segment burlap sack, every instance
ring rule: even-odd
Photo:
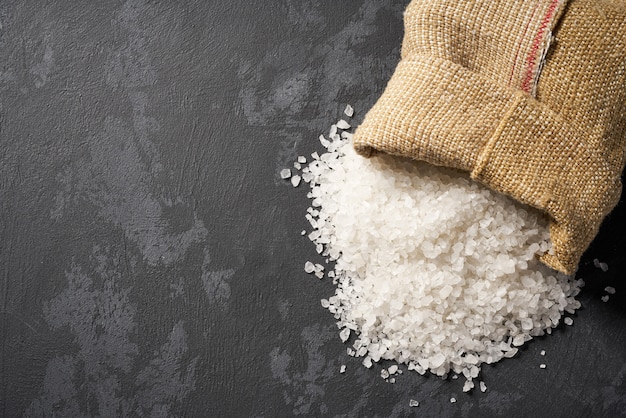
[[[400,62],[385,91],[355,133],[354,146],[359,153],[368,156],[377,151],[406,156],[468,171],[475,180],[549,214],[553,252],[542,256],[542,262],[567,274],[574,273],[581,256],[595,236],[603,219],[617,203],[621,192],[620,175],[624,166],[626,107],[626,0],[620,0],[413,0],[404,14],[405,31]]]

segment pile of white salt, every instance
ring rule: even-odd
[[[541,214],[470,180],[465,173],[386,155],[378,155],[368,159],[357,155],[351,145],[350,123],[342,120],[331,127],[329,138],[319,137],[326,152],[320,155],[313,153],[309,163],[301,156],[295,166],[300,174],[283,171],[280,175],[296,185],[302,180],[310,185],[311,206],[306,216],[313,228],[308,237],[333,268],[326,272],[336,285],[336,294],[320,302],[336,317],[342,341],[351,343],[347,353],[361,358],[366,368],[383,359],[403,364],[423,375],[427,371],[442,377],[452,372],[466,376],[465,391],[472,389],[483,363],[489,364],[515,355],[519,347],[532,338],[547,333],[560,322],[564,312],[572,313],[581,305],[574,299],[583,283],[549,269],[538,262],[537,255],[550,249],[547,223]],[[305,270],[322,278],[325,272],[323,265],[306,262]],[[353,108],[347,107],[345,114],[351,117]]]

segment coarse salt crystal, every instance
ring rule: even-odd
[[[304,269],[306,273],[313,273],[315,270],[315,266],[312,262],[308,261],[305,264],[305,265]]]
[[[542,369],[545,369],[546,368],[546,364],[542,364],[544,363],[540,364],[540,366],[538,366]]]
[[[418,407],[419,405],[419,401],[412,399],[410,399],[409,404],[410,407]]]
[[[348,117],[352,117],[354,113],[354,110],[352,106],[348,104],[345,109],[344,112]]]
[[[456,401],[457,401],[455,397],[451,397],[450,399],[450,403],[456,403]]]
[[[487,388],[485,383],[483,382],[485,381],[480,381],[479,387],[480,385],[480,391],[484,393],[485,391],[486,393]]]
[[[307,161],[305,156],[298,156],[297,160],[298,162],[304,164],[302,163],[306,163],[306,161]]]
[[[291,170],[287,168],[280,171],[280,175],[281,179],[288,179],[290,176],[291,178]]]
[[[362,362],[363,365],[367,368],[371,368],[372,366],[372,359],[369,357],[365,357]]]
[[[341,365],[340,369],[340,373],[345,373],[346,369],[346,366],[345,365]]]
[[[391,375],[395,374],[398,370],[398,366],[397,365],[393,365],[389,367],[388,370]]]
[[[343,328],[339,334],[341,341],[345,343],[349,338],[350,334],[350,329],[348,328]]]
[[[567,317],[564,319],[564,323],[569,326],[571,326],[573,323],[573,319],[569,317]]]
[[[344,130],[349,129],[351,126],[348,122],[342,119],[336,124],[337,128]]]
[[[607,291],[607,293],[612,295],[616,293],[616,289],[614,287],[608,286],[604,289],[606,293]]]
[[[291,177],[291,182],[293,186],[293,187],[297,187],[300,184],[301,178],[299,175],[295,175]]]
[[[595,267],[598,268],[599,268],[604,272],[608,271],[608,264],[603,262],[600,262],[596,257],[593,261]]]
[[[607,301],[608,303],[609,297],[608,295],[607,295],[605,295],[601,297],[601,300],[606,303]]]

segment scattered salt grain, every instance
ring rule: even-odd
[[[455,397],[451,397],[450,399],[450,403],[456,403],[457,401]]]
[[[339,334],[340,338],[342,342],[346,342],[349,338],[350,334],[350,329],[348,328],[343,328]]]
[[[567,317],[564,319],[564,323],[569,326],[573,325],[573,319],[571,317]]]
[[[384,369],[382,369],[380,373],[381,377],[384,379],[385,379],[389,378],[390,374],[389,374],[388,370]]]
[[[604,289],[606,293],[607,291],[607,293],[612,295],[616,293],[616,289],[614,287],[608,286]]]
[[[466,380],[463,387],[463,392],[469,392],[474,386],[474,385],[473,381],[469,380]]]
[[[300,163],[298,162],[294,162],[294,164],[293,165],[296,170],[300,170],[302,168]]]
[[[288,179],[290,176],[291,178],[291,170],[289,169],[284,169],[280,171],[280,175],[281,179]]]
[[[546,364],[542,364],[544,363],[540,364],[540,366],[538,366],[542,369],[545,369],[546,368]]]
[[[541,356],[545,356],[546,352],[545,350],[541,350],[540,354]]]
[[[365,357],[362,362],[363,365],[367,368],[371,368],[372,366],[372,359],[369,357]]]
[[[340,373],[343,373],[341,374],[345,373],[346,370],[346,366],[345,365],[341,365],[340,369]]]
[[[595,267],[598,268],[599,268],[604,272],[608,271],[608,264],[603,262],[600,262],[596,257],[593,261]]]
[[[313,273],[315,270],[315,266],[312,262],[308,261],[305,264],[305,265],[304,269],[306,273]]]
[[[410,407],[418,407],[419,405],[419,401],[412,399],[410,399],[409,404]]]
[[[352,117],[354,113],[354,110],[352,106],[348,104],[345,109],[344,112],[348,117]]]
[[[305,156],[298,156],[297,161],[298,162],[303,164],[307,161]]]
[[[398,372],[398,367],[397,365],[393,365],[389,367],[388,370],[391,375],[396,374],[397,370]]]
[[[293,187],[297,187],[300,184],[301,178],[299,175],[295,175],[291,177],[291,182],[293,186]]]
[[[601,300],[606,303],[607,301],[608,303],[609,297],[608,295],[607,295],[605,295],[601,297]]]
[[[337,128],[344,130],[349,129],[351,126],[348,122],[342,119],[336,124]]]
[[[480,385],[480,391],[484,393],[485,391],[486,393],[487,388],[485,383],[483,382],[485,381],[480,381],[479,387]]]
[[[302,230],[301,233],[302,236],[306,235],[306,230]]]

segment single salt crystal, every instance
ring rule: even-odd
[[[409,404],[410,407],[418,407],[419,405],[419,401],[412,399],[410,399]]]
[[[306,230],[302,230],[301,233],[302,236],[306,235]]]
[[[390,378],[389,381],[389,383],[394,384],[396,380],[395,378]]]
[[[318,153],[317,152],[313,152],[311,155],[314,160],[319,160],[320,158]]]
[[[372,366],[372,359],[368,356],[363,359],[362,364],[367,368],[371,368]]]
[[[440,367],[445,361],[445,356],[441,353],[436,353],[430,360],[430,367],[434,369]]]
[[[567,317],[564,319],[564,323],[569,326],[571,326],[573,323],[573,319],[571,317]]]
[[[307,161],[305,156],[298,156],[297,160],[298,162],[304,164],[302,163],[306,163],[306,161]]]
[[[290,177],[291,177],[291,170],[287,168],[280,171],[280,175],[281,179],[286,179]]]
[[[354,110],[352,106],[348,104],[345,109],[344,112],[348,117],[352,117],[354,113]]]
[[[450,403],[456,403],[456,401],[457,401],[455,397],[451,397],[450,399]]]
[[[300,170],[302,168],[300,163],[298,162],[294,162],[294,164],[293,164],[295,169],[298,170]]]
[[[542,364],[544,363],[540,364],[540,366],[538,366],[542,369],[545,369],[546,368],[546,364]]]
[[[307,261],[304,268],[305,272],[311,274],[309,273],[313,273],[315,270],[315,266],[312,262],[308,261]]]
[[[349,338],[350,334],[350,330],[349,328],[345,328],[341,330],[339,334],[341,341],[345,343]]]
[[[389,367],[388,370],[391,375],[395,374],[398,370],[398,366],[397,365],[393,365]]]
[[[468,392],[474,387],[474,383],[470,380],[466,380],[463,387],[463,392]]]
[[[481,392],[486,392],[487,388],[485,383],[483,382],[485,381],[480,381],[480,384],[479,384]]]
[[[344,130],[348,129],[352,126],[349,123],[342,119],[336,124],[337,128]]]
[[[340,369],[340,373],[345,373],[346,369],[346,366],[345,365],[341,365]]]
[[[608,271],[608,264],[603,262],[600,262],[596,257],[593,261],[595,267],[598,268],[599,268],[604,272]]]
[[[356,355],[356,351],[353,348],[349,347],[347,349],[347,355],[351,356],[355,356]]]
[[[546,352],[545,350],[541,350],[540,354],[541,356],[545,356]]]
[[[384,379],[385,379],[389,378],[390,374],[389,374],[388,370],[384,369],[382,369],[380,373],[381,377]]]
[[[607,293],[612,295],[616,293],[616,289],[614,287],[608,286],[604,289],[606,293],[607,291]]]
[[[328,308],[330,305],[329,301],[326,299],[321,299],[321,306],[325,308]]]
[[[601,297],[601,300],[604,302],[608,302],[609,298],[609,296],[607,295],[605,295]]]
[[[324,275],[324,272],[320,271],[315,271],[314,275],[319,279],[323,279]]]
[[[295,175],[291,177],[291,182],[293,186],[293,187],[297,187],[300,184],[301,178],[299,175]]]

